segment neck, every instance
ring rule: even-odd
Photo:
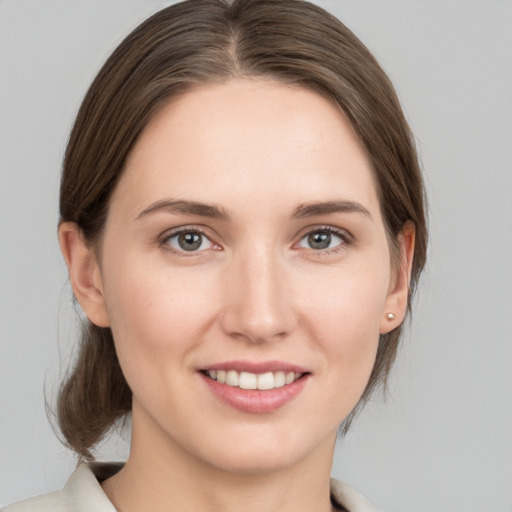
[[[130,456],[125,466],[119,473],[101,485],[118,512],[138,512],[149,510],[156,512],[219,512],[238,512],[242,509],[247,512],[331,512],[329,486],[335,436],[329,436],[321,447],[301,460],[285,467],[253,469],[243,472],[210,465],[168,440],[164,445],[155,441],[160,436],[141,436],[134,428]]]

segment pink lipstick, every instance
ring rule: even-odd
[[[251,413],[266,413],[274,411],[282,407],[300,394],[312,373],[301,367],[278,361],[257,362],[241,361],[231,361],[209,366],[200,371],[201,377],[210,390],[225,403],[241,411]]]

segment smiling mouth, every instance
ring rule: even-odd
[[[227,370],[205,370],[201,372],[211,379],[220,383],[228,386],[245,390],[270,390],[283,387],[297,381],[309,373],[303,373],[279,371],[262,373],[258,374],[245,371]]]

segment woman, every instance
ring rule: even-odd
[[[82,463],[63,490],[6,508],[10,512],[29,510],[229,510],[242,507],[270,510],[375,510],[349,486],[329,480],[336,433],[348,429],[352,417],[389,373],[412,294],[425,261],[426,231],[421,177],[411,135],[390,82],[368,51],[340,22],[316,6],[297,0],[244,0],[229,2],[194,0],[163,9],[134,30],[112,54],[91,87],[81,107],[66,150],[61,187],[59,239],[76,299],[88,318],[78,362],[60,392],[59,425],[70,447],[85,461],[93,459],[92,450],[118,420],[132,413],[131,453],[125,465]]]

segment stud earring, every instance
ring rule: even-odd
[[[386,319],[391,322],[392,321],[395,319],[395,314],[390,312],[386,314]]]

